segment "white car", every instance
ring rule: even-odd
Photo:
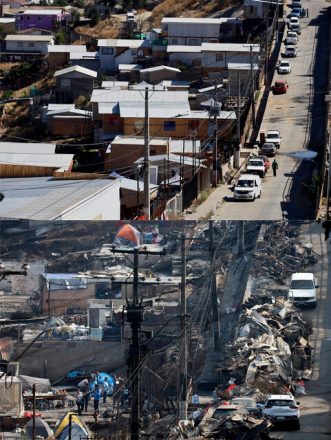
[[[275,145],[279,150],[281,142],[281,138],[280,131],[278,130],[268,130],[266,135],[265,142],[270,143],[268,142],[275,144]]]
[[[292,302],[295,306],[305,306],[314,308],[317,304],[316,288],[318,288],[318,286],[313,273],[293,273],[292,275],[288,295],[288,300]]]
[[[296,47],[292,45],[287,45],[289,46],[286,46],[284,54],[285,57],[296,57],[297,55],[297,49]]]
[[[250,200],[254,201],[256,198],[260,198],[262,193],[261,186],[261,180],[259,176],[247,174],[242,174],[239,178],[235,185],[233,195],[234,199],[239,200]]]
[[[257,158],[252,158],[248,160],[248,162],[246,168],[247,173],[252,174],[256,174],[262,178],[265,176],[265,165],[263,159]]]
[[[277,67],[277,70],[279,74],[286,74],[291,73],[291,66],[289,62],[290,61],[282,60],[281,60]]]
[[[266,417],[271,420],[274,424],[281,423],[289,423],[296,429],[300,429],[300,417],[299,402],[296,402],[293,395],[289,394],[280,395],[274,394],[276,395],[269,395],[267,400],[262,410],[262,415]]]
[[[293,16],[291,17],[290,18],[288,22],[288,25],[289,29],[292,25],[296,24],[300,24],[299,19],[298,17]]]
[[[290,44],[297,45],[298,43],[298,34],[296,32],[292,31],[288,31],[285,40],[285,45],[287,41],[289,45]]]

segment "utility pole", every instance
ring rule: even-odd
[[[237,121],[236,130],[237,144],[235,148],[234,155],[234,166],[235,168],[239,168],[240,164],[240,135],[241,131],[240,122],[241,110],[240,112],[241,100],[241,81],[240,74],[238,74],[238,86],[237,107]]]
[[[216,260],[215,253],[214,230],[214,225],[213,221],[209,221],[210,246],[210,254],[211,276],[211,299],[212,311],[213,327],[213,331],[214,351],[220,351],[220,329],[219,322],[218,301],[217,294],[216,271]]]
[[[215,128],[214,131],[214,138],[213,159],[213,187],[215,188],[217,187],[218,179],[217,161],[218,153],[218,149],[217,145],[218,141],[218,136],[217,132],[218,128],[217,122],[218,112],[217,113],[215,108],[214,123]],[[215,81],[215,102],[217,107],[218,107],[217,96],[217,81]]]
[[[253,47],[254,46],[250,45],[250,62],[251,82],[251,90],[252,110],[252,118],[253,128],[256,128],[256,120],[255,101],[255,83],[253,67],[253,60],[252,53]]]
[[[148,106],[149,94],[149,90],[147,86],[145,89],[145,107],[144,130],[144,207],[144,211],[146,218],[146,220],[150,220],[150,168],[149,170],[150,162],[149,139],[149,111]]]
[[[32,440],[35,440],[36,438],[36,428],[35,421],[36,413],[35,415],[36,405],[36,387],[34,383],[32,386],[32,399],[33,397],[32,406],[33,411],[32,418]]]
[[[238,256],[242,256],[244,251],[244,221],[238,221],[237,224],[237,230],[238,248]]]
[[[139,256],[138,249],[134,249],[133,287],[133,295],[132,302],[127,305],[127,321],[131,323],[132,338],[129,350],[129,374],[131,386],[132,397],[131,404],[131,440],[139,440],[139,429],[140,407],[140,362],[141,358],[140,341],[140,331],[143,320],[143,308],[138,296],[138,274]]]
[[[327,197],[326,204],[326,220],[329,220],[329,209],[330,203],[329,199],[330,195],[330,168],[331,148],[331,135],[329,132],[328,137],[328,149],[326,152],[325,162],[328,162],[328,168],[327,173],[328,171],[327,180],[327,192],[326,199]]]
[[[264,84],[267,85],[268,83],[268,68],[269,50],[268,32],[268,17],[266,17],[266,39],[265,56],[265,80]]]
[[[185,232],[181,236],[181,282],[180,305],[180,311],[181,315],[180,322],[180,330],[181,334],[180,343],[180,356],[179,397],[179,404],[178,411],[180,420],[187,420],[187,341],[186,318],[186,255]]]

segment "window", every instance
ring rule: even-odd
[[[38,17],[39,22],[42,18],[41,16],[38,16]]]
[[[22,48],[23,46],[23,42],[18,42],[17,45],[17,47]]]
[[[254,6],[250,6],[250,13],[253,14],[254,12]]]
[[[172,38],[171,40],[171,44],[175,45],[178,44],[178,39],[176,38]]]
[[[224,57],[223,54],[216,54],[216,61],[223,61]]]
[[[61,79],[60,83],[60,87],[63,88],[67,88],[71,87],[71,80],[69,79]]]
[[[35,45],[34,42],[29,42],[28,45],[29,47],[34,48]]]
[[[188,41],[188,45],[195,46],[196,46],[200,43],[198,43],[198,39],[194,38],[195,39],[189,39]]]
[[[174,121],[164,121],[164,131],[175,131],[176,129],[176,122]]]
[[[133,56],[137,56],[137,49],[131,49],[131,55]]]
[[[113,48],[108,47],[104,47],[101,49],[101,53],[105,55],[112,55],[113,53]]]

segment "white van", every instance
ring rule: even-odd
[[[258,175],[250,174],[242,174],[239,178],[235,185],[233,195],[234,199],[239,200],[254,200],[261,197],[261,180]]]
[[[316,292],[317,284],[313,273],[292,273],[291,281],[288,294],[288,300],[292,302],[294,305],[301,306],[305,306],[316,307],[317,301]]]

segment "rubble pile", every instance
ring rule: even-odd
[[[234,342],[226,347],[225,354],[225,368],[221,369],[224,384],[232,377],[236,386],[231,389],[231,395],[221,397],[231,397],[235,395],[254,395],[257,401],[263,400],[262,396],[269,393],[278,394],[283,394],[294,388],[297,381],[303,379],[309,379],[310,373],[312,350],[308,340],[309,335],[312,331],[310,322],[306,321],[290,304],[281,297],[268,303],[262,304],[257,304],[250,308],[246,305],[240,314]]]
[[[283,285],[288,277],[294,272],[301,272],[304,268],[317,262],[317,259],[310,243],[302,244],[298,237],[299,233],[298,228],[294,228],[290,225],[279,222],[274,222],[267,226],[264,232],[264,237],[263,241],[258,242],[256,251],[254,255],[254,265],[252,275],[256,277],[267,274],[268,278],[277,282],[278,284]]]

